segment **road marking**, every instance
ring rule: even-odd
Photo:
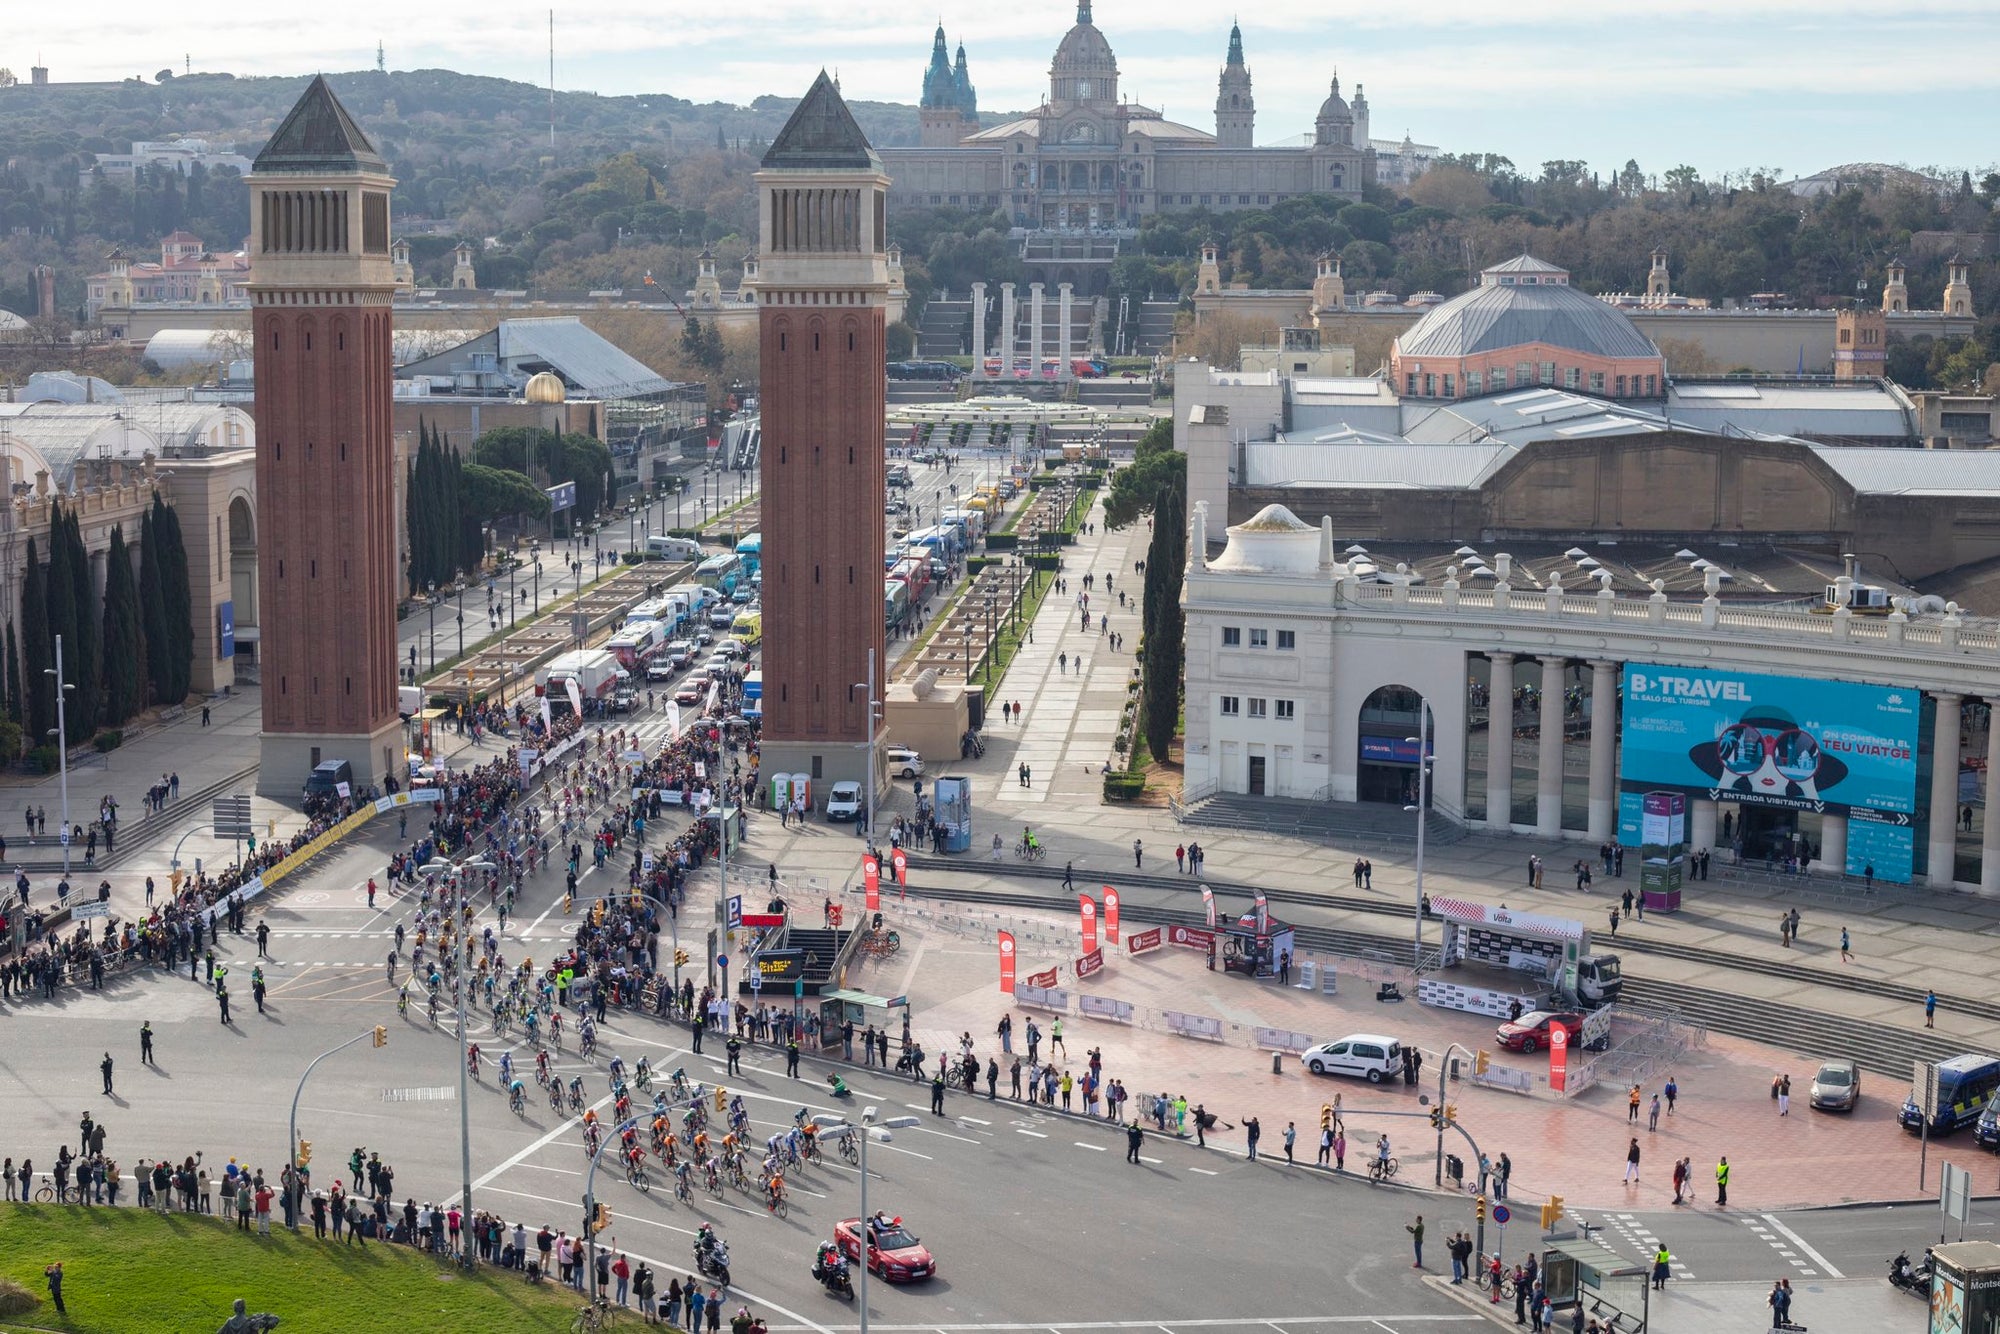
[[[1203,1175],[1218,1176],[1217,1172],[1212,1170],[1195,1167],[1191,1167],[1189,1171]],[[1156,1160],[1146,1160],[1149,1161],[1158,1161]]]
[[[1043,1133],[1025,1129],[1017,1128],[1016,1133],[1037,1138],[1046,1139],[1050,1136]]]
[[[584,1176],[585,1172],[574,1169],[567,1169],[548,1165],[533,1163],[523,1163],[518,1166],[525,1169],[552,1172],[573,1176]]]
[[[1106,1151],[1105,1146],[1093,1144],[1081,1141],[1077,1141],[1073,1144],[1078,1147],[1093,1151],[1102,1152]]]
[[[1767,1214],[1762,1217],[1774,1229],[1790,1240],[1831,1278],[1840,1279],[1845,1276],[1823,1256],[1798,1234],[1774,1216]]]
[[[977,1144],[981,1141],[967,1137],[953,1134],[947,1132],[933,1129],[927,1126],[920,1126],[911,1128],[922,1132],[968,1144]]]
[[[962,1116],[957,1119],[976,1125],[983,1126],[989,1126],[992,1122],[969,1116]]]

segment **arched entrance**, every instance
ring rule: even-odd
[[[1358,717],[1357,801],[1410,805],[1418,801],[1420,738],[1423,734],[1424,697],[1416,689],[1398,683],[1377,688],[1362,703]],[[1431,754],[1435,755],[1436,737],[1433,731],[1429,738]]]
[[[258,658],[257,548],[254,516],[247,496],[240,494],[231,499],[228,508],[230,579],[236,642],[235,660],[239,679],[253,679]]]

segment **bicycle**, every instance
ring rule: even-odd
[[[1015,843],[1014,854],[1016,858],[1024,861],[1037,862],[1044,860],[1046,856],[1046,849],[1039,843],[1031,844],[1024,841]]]
[[[858,1167],[860,1159],[860,1152],[858,1147],[854,1142],[855,1137],[851,1134],[840,1136],[839,1149],[841,1158],[851,1165]]]
[[[609,1315],[609,1301],[601,1296],[584,1306],[574,1319],[570,1328],[573,1334],[599,1334],[608,1327]]]
[[[787,1218],[789,1210],[788,1192],[781,1187],[774,1191],[767,1192],[767,1210],[781,1219]]]
[[[1395,1176],[1399,1167],[1399,1160],[1393,1157],[1386,1159],[1370,1159],[1368,1170],[1368,1175],[1371,1182],[1383,1182]]]
[[[58,1198],[55,1188],[51,1185],[44,1185],[35,1192],[35,1202],[44,1204],[56,1202]]]
[[[629,1184],[642,1193],[650,1193],[650,1179],[642,1163],[635,1163],[628,1164],[626,1171],[626,1178]]]
[[[877,957],[885,957],[895,954],[900,948],[900,935],[895,930],[891,929],[871,933],[863,938],[860,948],[862,953]]]
[[[510,1105],[513,1112],[517,1115],[525,1115],[527,1099],[523,1088],[517,1080],[510,1089]]]

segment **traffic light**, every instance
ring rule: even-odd
[[[1476,1199],[1476,1222],[1483,1224],[1487,1220],[1488,1200],[1482,1195]]]
[[[303,1167],[310,1163],[312,1155],[312,1146],[310,1141],[302,1137],[298,1141],[297,1165]]]
[[[1455,1125],[1457,1121],[1457,1110],[1455,1102],[1454,1104],[1447,1104],[1444,1109],[1444,1122],[1448,1125]]]
[[[386,1026],[376,1025],[373,1031],[373,1046],[377,1048],[385,1047],[387,1043],[387,1031]]]
[[[1322,1104],[1320,1115],[1320,1124],[1322,1131],[1331,1130],[1333,1121],[1334,1111],[1331,1104]]]
[[[601,1233],[610,1225],[612,1216],[610,1211],[606,1205],[600,1202],[596,1204],[591,1221],[591,1230],[593,1234]]]
[[[1444,1114],[1442,1108],[1435,1107],[1429,1110],[1429,1118],[1432,1128],[1442,1130],[1444,1123]]]
[[[688,965],[690,958],[689,951],[684,948],[676,948],[672,957],[676,968],[684,967]]]
[[[1564,1205],[1563,1198],[1559,1196],[1551,1196],[1549,1201],[1541,1207],[1541,1221],[1544,1232],[1552,1232],[1564,1214]]]
[[[1488,1052],[1481,1050],[1474,1054],[1474,1075],[1486,1075],[1490,1066],[1490,1056]]]
[[[714,1091],[714,1106],[717,1113],[725,1112],[727,1099],[727,1091],[725,1087],[718,1085]]]

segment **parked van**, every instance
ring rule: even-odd
[[[703,550],[698,541],[683,537],[655,535],[648,538],[646,555],[648,560],[698,561],[703,558]]]
[[[1378,1083],[1401,1075],[1403,1066],[1402,1051],[1398,1039],[1380,1035],[1357,1034],[1310,1048],[1301,1054],[1300,1059],[1313,1074],[1337,1074],[1364,1078],[1371,1083]]]
[[[1929,1127],[1930,1136],[1943,1135],[1978,1121],[1994,1094],[2000,1091],[2000,1060],[1976,1053],[1958,1055],[1937,1066],[1938,1088],[1936,1110]],[[1918,1133],[1923,1129],[1923,1118],[1914,1089],[1901,1110],[1900,1122],[1907,1131]]]
[[[347,783],[352,793],[353,775],[350,763],[345,760],[328,760],[320,763],[313,769],[306,782],[306,793],[314,795],[338,795],[340,784]]]

